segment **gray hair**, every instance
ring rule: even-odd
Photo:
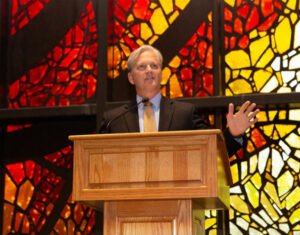
[[[142,45],[142,46],[133,51],[129,56],[127,62],[127,68],[129,72],[132,71],[132,70],[138,59],[141,54],[146,51],[151,51],[155,53],[156,54],[159,61],[160,67],[162,68],[163,61],[163,57],[160,51],[154,47],[149,45]]]

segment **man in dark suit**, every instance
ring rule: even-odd
[[[130,103],[106,112],[105,113],[101,125],[100,132],[105,133],[116,133],[139,132],[144,132],[144,102],[150,100],[155,119],[155,129],[158,131],[171,131],[184,130],[203,129],[207,127],[195,111],[195,106],[189,103],[172,100],[162,96],[160,92],[160,84],[162,77],[162,70],[163,58],[160,52],[155,48],[148,45],[144,45],[132,52],[128,59],[127,67],[128,69],[128,79],[131,84],[135,86],[136,90],[136,99]],[[245,143],[242,137],[245,131],[253,124],[257,122],[257,115],[259,111],[254,103],[247,101],[241,107],[239,111],[235,114],[233,112],[234,109],[233,104],[229,104],[229,109],[227,120],[228,128],[224,130],[224,134],[229,154],[233,154],[237,150],[242,147],[242,143]]]

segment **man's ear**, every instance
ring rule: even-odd
[[[128,80],[130,84],[134,85],[135,84],[131,73],[130,71],[128,74]]]

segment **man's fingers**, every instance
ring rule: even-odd
[[[232,104],[231,102],[228,106],[228,118],[233,116],[234,108],[233,102]]]
[[[244,112],[243,113],[247,110],[249,105],[250,105],[251,102],[249,101],[245,101],[247,102],[244,102],[240,108],[240,112]]]

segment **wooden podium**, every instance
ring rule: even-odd
[[[204,221],[204,209],[227,210],[229,207],[229,185],[232,183],[227,153],[221,130],[197,130],[195,131],[185,131],[146,133],[108,134],[82,135],[69,137],[74,143],[73,196],[74,201],[81,201],[104,211],[104,235],[182,235],[205,234]]]

